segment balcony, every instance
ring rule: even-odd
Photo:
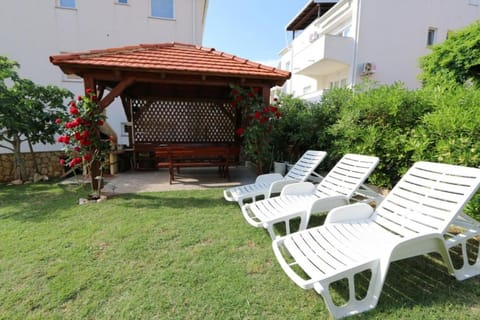
[[[294,45],[293,47],[294,53],[294,58],[293,73],[309,76],[317,76],[329,74],[343,68],[347,65],[350,65],[353,57],[354,42],[353,38],[340,36],[328,35],[329,34],[321,35],[312,34],[309,38],[309,44],[300,48]],[[295,51],[296,47],[301,50],[297,52]]]

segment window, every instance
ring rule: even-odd
[[[76,8],[76,0],[59,0],[58,3],[59,7],[66,8]]]
[[[173,19],[174,17],[174,0],[151,0],[151,16],[153,17],[164,18]]]
[[[431,27],[428,31],[427,38],[427,46],[430,46],[434,44],[435,43],[436,33],[436,29],[432,28]]]
[[[122,4],[128,4],[128,0],[117,0],[117,3]]]

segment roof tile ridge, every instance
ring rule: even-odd
[[[127,46],[110,48],[102,49],[94,49],[86,51],[82,51],[50,56],[50,60],[53,64],[53,62],[58,62],[77,59],[96,57],[108,54],[116,53],[120,53],[131,52],[141,50],[141,46],[131,45],[133,46]]]
[[[53,55],[49,57],[50,62],[54,64],[60,62],[69,60],[78,59],[81,57],[81,54],[77,53],[64,53],[66,54]]]
[[[138,45],[141,48],[147,49],[154,48],[159,48],[172,46],[172,44],[170,43],[142,43]]]
[[[269,66],[256,62],[243,58],[241,58],[237,56],[233,56],[234,59],[240,62],[250,66],[255,67],[258,69],[261,69],[271,71],[277,73],[281,73],[290,74],[289,72],[282,70],[281,69]]]
[[[265,70],[271,71],[277,73],[282,73],[290,76],[290,72],[277,68],[269,66],[256,62],[230,54],[220,51],[215,51],[215,49],[212,49],[216,52],[213,52],[219,55],[236,61],[245,64]]]

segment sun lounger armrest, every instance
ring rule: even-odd
[[[300,277],[298,273],[293,269],[285,259],[282,253],[283,244],[285,237],[281,237],[276,239],[277,240],[272,241],[272,247],[277,260],[282,268],[289,277],[293,281],[300,287],[304,289],[309,289],[313,288],[315,282],[319,282],[317,279],[313,279],[307,280]]]
[[[264,183],[266,184],[270,184],[275,181],[283,179],[283,177],[281,174],[277,173],[269,173],[265,174],[262,174],[257,177],[255,183],[259,183],[260,184]]]
[[[270,186],[268,194],[269,196],[275,193],[280,193],[285,186],[290,184],[297,183],[299,182],[297,180],[287,179],[283,179],[281,180],[280,180],[273,182]]]
[[[280,196],[288,195],[292,195],[307,194],[313,193],[316,187],[313,183],[307,182],[297,182],[299,183],[295,183],[289,184],[283,188]]]
[[[354,203],[356,204],[347,205],[336,208],[330,211],[326,217],[325,224],[329,224],[345,222],[349,221],[362,220],[369,218],[373,214],[374,210],[372,207],[365,203]]]

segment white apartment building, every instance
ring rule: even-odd
[[[208,4],[208,0],[20,0],[2,0],[0,7],[0,54],[20,63],[19,75],[41,85],[54,85],[68,89],[76,94],[83,94],[83,79],[64,75],[60,69],[50,63],[49,56],[65,53],[149,43],[177,42],[201,45]],[[121,124],[127,122],[120,101],[115,101],[107,110],[108,122],[117,135],[119,144],[128,144],[128,139]],[[60,150],[61,146],[57,145],[52,146],[36,145],[34,151]]]
[[[395,82],[403,82],[407,88],[414,89],[421,85],[417,78],[420,72],[419,58],[430,52],[429,46],[444,41],[450,32],[465,27],[480,18],[480,0],[310,0],[285,28],[293,34],[293,39],[288,46],[280,52],[280,68],[291,72],[293,77],[280,89],[284,92],[308,100],[319,100],[325,90],[340,86],[350,86],[361,83],[365,78],[384,84],[391,84]]]

